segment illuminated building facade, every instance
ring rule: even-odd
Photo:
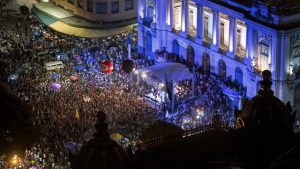
[[[137,8],[137,0],[53,0],[56,4],[61,6],[74,12],[74,14],[75,14],[84,18],[91,21],[104,22],[116,22],[129,20],[136,19],[137,13],[136,14]]]
[[[148,57],[155,57],[155,51],[166,49],[168,52],[185,58],[187,62],[192,64],[197,63],[203,66],[210,67],[210,70],[222,76],[230,76],[247,88],[247,97],[254,97],[259,89],[259,81],[262,80],[261,72],[266,69],[272,72],[273,89],[276,96],[285,102],[290,101],[295,108],[300,108],[300,16],[300,3],[296,0],[283,0],[279,1],[263,0],[228,0],[224,1],[206,0],[138,0],[138,15],[139,29],[138,33],[139,39],[139,53],[146,55]]]

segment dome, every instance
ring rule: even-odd
[[[289,117],[291,112],[289,108],[280,100],[276,97],[272,95],[275,93],[271,90],[272,83],[270,79],[271,77],[271,72],[266,69],[263,73],[263,80],[260,82],[261,88],[258,93],[254,98],[247,102],[245,107],[238,116],[237,121],[237,125],[241,128],[246,127],[251,129],[255,132],[260,133],[266,136],[266,137],[271,136],[275,136],[292,135],[291,125],[289,119]]]

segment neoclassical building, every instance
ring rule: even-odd
[[[135,0],[53,0],[56,4],[74,12],[74,14],[75,14],[84,18],[91,21],[102,22],[117,22],[131,20],[136,19],[137,13],[137,1]]]
[[[138,23],[139,25],[138,36],[139,53],[143,53],[148,57],[155,57],[155,51],[165,49],[169,52],[183,57],[192,64],[196,62],[201,65],[210,67],[211,71],[224,76],[231,76],[242,84],[247,88],[246,96],[251,97],[255,96],[259,88],[259,81],[262,79],[261,72],[266,69],[270,70],[272,73],[273,88],[275,95],[285,102],[290,101],[294,107],[300,109],[300,1],[294,0],[225,0],[221,1],[217,0],[138,0]]]

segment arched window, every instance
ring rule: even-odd
[[[173,28],[174,26],[175,30],[179,30],[177,31],[181,30],[181,24],[182,26],[181,22],[182,18],[181,20],[182,14],[182,0],[174,0],[173,3]]]
[[[220,77],[225,78],[226,76],[226,65],[224,61],[224,60],[221,59],[219,62],[219,73]]]
[[[235,79],[239,84],[243,85],[243,73],[241,69],[242,68],[237,67],[235,70]]]
[[[208,54],[208,53],[205,52],[203,55],[202,61],[202,65],[204,70],[210,70],[210,58]]]
[[[174,40],[173,43],[173,53],[177,56],[179,56],[179,44],[177,40]]]
[[[190,66],[194,65],[195,55],[194,48],[192,46],[188,46],[187,51],[187,62],[189,66]]]
[[[259,41],[258,47],[258,51],[257,64],[256,66],[259,71],[261,72],[265,70],[269,70],[269,65],[271,60],[270,49],[270,40],[265,37],[262,37]]]

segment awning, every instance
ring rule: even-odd
[[[162,81],[164,81],[166,76],[168,81],[170,80],[181,81],[185,80],[189,80],[193,78],[193,75],[188,69],[185,65],[178,63],[167,62],[163,63],[147,67],[140,70],[138,71],[143,72],[150,72],[154,74],[158,78]]]

